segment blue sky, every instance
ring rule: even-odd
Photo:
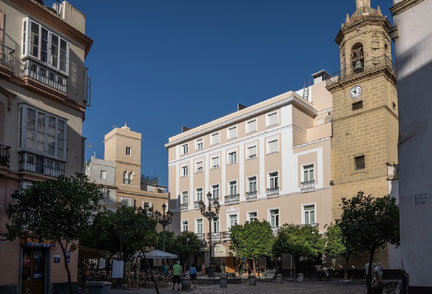
[[[182,125],[193,127],[235,111],[237,101],[248,106],[287,91],[301,89],[312,73],[324,69],[333,74],[339,70],[338,48],[334,40],[347,14],[355,11],[355,0],[307,1],[279,0],[163,0],[107,1],[69,0],[73,5],[87,15],[86,33],[95,41],[86,61],[92,81],[92,105],[87,109],[83,135],[87,138],[86,159],[96,152],[97,157],[103,158],[103,136],[115,126],[122,126],[126,121],[133,131],[142,132],[142,172],[147,175],[158,176],[162,185],[167,185],[167,152],[164,146],[169,137],[180,132]],[[382,12],[390,17],[388,9],[394,1],[372,0],[372,7],[381,5]]]

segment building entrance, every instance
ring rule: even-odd
[[[23,248],[23,255],[21,267],[22,283],[22,294],[42,294],[44,293],[46,273],[47,272],[46,265],[46,250],[41,249]]]

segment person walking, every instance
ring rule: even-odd
[[[205,276],[206,274],[206,268],[204,263],[203,262],[202,269],[202,276]]]
[[[173,285],[172,289],[175,290],[175,285],[178,284],[178,291],[182,290],[181,289],[181,282],[182,266],[180,265],[180,261],[176,261],[178,262],[173,266]]]
[[[194,288],[196,288],[196,282],[197,270],[194,264],[192,264],[189,269],[190,280],[193,285],[194,283]]]

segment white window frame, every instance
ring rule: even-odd
[[[121,197],[120,200],[121,204],[128,207],[134,207],[135,202],[134,200],[136,199],[127,197]],[[126,205],[123,204],[123,201],[127,202],[126,203]]]
[[[255,175],[250,175],[252,176],[248,176],[247,179],[247,192],[258,192],[258,177]],[[256,187],[255,191],[250,191],[250,180],[251,178],[255,178],[255,189]]]
[[[217,216],[216,219],[217,220],[213,219],[212,220],[212,233],[220,233],[220,216]]]
[[[229,140],[237,138],[237,125],[233,125],[235,126],[231,126],[227,128],[227,140]]]
[[[220,189],[221,185],[218,183],[216,184],[211,185],[211,191],[213,199],[215,196],[214,194],[215,188],[217,185],[218,196],[217,200],[220,201],[220,197],[221,197],[220,193]]]
[[[185,155],[189,153],[189,144],[187,143],[183,143],[185,144],[181,144],[180,149],[181,147],[181,155]]]
[[[106,180],[106,170],[100,170],[100,178],[104,180]]]
[[[210,169],[212,169],[219,168],[220,166],[220,155],[218,154],[219,155],[214,155],[210,157],[210,162],[211,164]],[[218,163],[217,165],[213,163],[215,162],[213,161],[217,158]]]
[[[195,173],[203,173],[204,171],[204,160],[200,159],[195,162]]]
[[[235,195],[239,194],[238,180],[229,180],[228,183],[227,187],[228,191],[227,190],[227,195],[232,196],[230,195]],[[235,181],[235,189],[236,193],[233,194],[231,190],[231,183],[234,183]]]
[[[238,151],[236,150],[229,150],[227,153],[227,164],[229,165],[236,164],[238,161]],[[236,160],[232,161],[232,157],[236,157],[234,159]],[[234,156],[231,155],[234,154]]]
[[[272,208],[268,209],[268,221],[271,227],[274,228],[279,228],[281,225],[281,209],[278,207],[274,208]],[[271,211],[275,211],[273,210],[278,210],[278,226],[272,226],[271,218],[272,214],[271,216]]]
[[[312,206],[314,206],[314,211],[313,209],[314,217],[314,223],[307,224],[312,226],[316,225],[317,221],[317,207],[316,203],[306,203],[301,205],[301,223],[304,225],[306,225],[305,211],[305,207]],[[310,217],[309,218],[310,220]]]
[[[196,150],[200,150],[204,149],[204,140],[202,137],[195,140],[195,150],[198,151]]]
[[[185,232],[189,231],[189,221],[187,220],[182,220],[181,227],[181,232]],[[185,227],[186,225],[187,229],[185,231]]]
[[[29,58],[38,62],[46,66],[67,76],[69,76],[70,58],[70,42],[62,36],[54,32],[50,29],[46,27],[38,22],[28,17],[23,19],[22,42],[23,49],[21,53],[22,58]],[[38,35],[39,33],[38,44],[38,56],[30,55],[31,49],[31,22],[39,26]],[[42,48],[42,29],[47,30],[47,61],[43,61],[41,56]],[[55,36],[58,38],[57,59],[57,65],[53,65],[51,62],[52,50],[52,37]],[[60,69],[61,51],[61,45],[62,41],[66,43],[65,62],[66,60],[65,70]]]
[[[180,203],[182,204],[188,204],[189,206],[189,191],[186,190],[181,192],[181,196]],[[185,196],[186,196],[188,201],[185,203],[184,200]]]
[[[268,189],[275,189],[280,188],[280,174],[279,170],[275,170],[277,171],[269,171],[267,174],[267,185]],[[270,175],[273,173],[277,173],[277,185],[278,183],[277,187],[275,186],[276,187],[271,187],[271,180],[272,176]]]
[[[302,166],[302,170],[301,177],[302,182],[309,182],[312,180],[308,179],[308,181],[306,181],[304,175],[305,177],[305,173],[306,169],[304,168],[312,166],[312,168],[313,180],[311,181],[316,181],[316,177],[315,172],[316,171],[315,167],[315,163],[311,163],[307,164],[303,164]]]
[[[132,147],[126,146],[125,154],[128,156],[131,156],[132,154],[131,155],[132,151]]]
[[[195,233],[198,234],[204,234],[204,223],[203,218],[196,218],[195,221]],[[199,232],[198,231],[198,222],[201,221],[201,229],[202,229],[201,233]]]
[[[258,122],[257,118],[253,118],[255,119],[251,119],[247,121],[246,121],[245,125],[246,123],[246,133],[251,133],[257,131],[257,126]],[[255,127],[252,131],[252,129],[250,129],[250,127],[249,123],[253,122],[255,123]]]
[[[271,137],[266,139],[266,154],[271,154],[280,152],[279,151],[280,145],[280,141],[279,137]],[[276,150],[270,151],[270,143],[271,143],[275,142],[276,140],[276,146],[277,146]]]
[[[266,127],[271,127],[279,124],[279,111],[275,110],[276,111],[272,111],[266,114]],[[271,115],[276,115],[276,122],[272,123],[270,121],[270,116],[273,116]]]
[[[197,187],[195,190],[195,201],[204,201],[205,203],[204,194],[204,189],[201,187]],[[200,189],[201,196],[201,200],[199,200],[198,195]]]
[[[247,158],[246,158],[247,160],[252,159],[253,159],[257,158],[258,150],[258,145],[256,144],[249,144],[251,145],[246,145],[246,154]],[[255,148],[255,152],[252,156],[250,153],[250,149],[253,149],[251,148]]]
[[[252,211],[248,211],[247,214],[247,221],[250,222],[251,222],[250,214],[252,213],[256,213],[256,219],[259,220],[259,218],[258,211],[256,210]]]
[[[186,163],[186,165],[182,165],[181,168],[181,177],[185,177],[189,175],[189,167]]]
[[[220,132],[214,132],[216,133],[212,133],[210,136],[210,144],[212,145],[216,145],[220,143]],[[215,142],[215,138],[217,138],[217,142]]]
[[[228,213],[227,216],[227,231],[229,231],[231,227],[231,216],[236,216],[236,223],[238,226],[239,222],[239,213],[237,212],[233,213]]]

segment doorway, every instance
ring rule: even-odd
[[[47,256],[46,250],[41,249],[23,248],[23,255],[21,267],[22,289],[22,294],[44,294],[47,266],[46,264]]]

